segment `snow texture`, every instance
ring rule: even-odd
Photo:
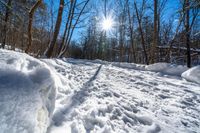
[[[166,75],[156,72],[147,71],[143,65],[139,66],[130,63],[127,68],[123,63],[111,63],[98,60],[92,61],[86,60],[64,59],[49,60],[42,60],[51,67],[51,69],[57,71],[57,76],[60,80],[56,99],[55,110],[53,114],[51,125],[48,129],[48,133],[118,133],[135,133],[139,132],[152,133],[156,133],[160,132],[167,133],[174,133],[178,132],[185,133],[191,132],[198,133],[200,130],[200,88],[199,84],[194,83],[184,80],[179,76]]]
[[[150,65],[146,66],[146,70],[150,71],[159,72],[164,74],[173,75],[179,76],[185,71],[188,69],[186,66],[172,64],[166,63],[157,63]]]
[[[139,133],[156,133],[160,132],[167,133],[175,133],[179,132],[184,133],[198,133],[200,129],[200,85],[194,82],[189,82],[186,80],[199,81],[199,67],[194,68],[187,71],[180,76],[182,72],[187,69],[182,66],[177,66],[164,63],[159,63],[147,66],[130,63],[125,63],[109,62],[98,60],[88,61],[90,60],[62,59],[45,59],[37,60],[25,54],[8,51],[4,50],[0,50],[0,128],[2,133],[41,133],[45,132],[50,133]]]
[[[55,91],[56,87],[54,81],[54,79],[47,65],[38,60],[35,59],[25,54],[6,50],[0,50],[0,132],[3,133],[45,133],[49,124],[54,108],[55,104],[55,99],[56,95]]]
[[[184,72],[181,76],[187,80],[193,82],[199,83],[200,85],[200,66],[195,66],[197,67],[194,67]]]

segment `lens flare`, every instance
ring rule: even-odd
[[[113,20],[110,18],[105,18],[102,23],[102,28],[103,30],[108,31],[112,29],[113,27]]]

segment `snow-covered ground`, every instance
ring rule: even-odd
[[[167,133],[179,132],[183,133],[194,132],[198,133],[200,130],[200,93],[199,74],[197,73],[200,69],[198,66],[189,70],[182,66],[170,65],[165,63],[155,64],[149,66],[125,63],[111,63],[98,60],[92,61],[86,60],[64,59],[41,59],[40,61],[24,54],[2,50],[0,50],[0,119],[0,132],[4,133],[25,132],[36,132],[34,133],[44,132],[47,127],[50,119],[50,125],[47,130],[48,133],[127,133],[135,133],[139,132],[152,133],[162,132]],[[41,126],[44,131],[39,131]],[[44,125],[39,125],[36,123],[41,123]],[[55,111],[51,114],[53,108]],[[54,101],[55,95],[56,90],[56,98]]]
[[[180,77],[181,76],[168,75],[158,72],[147,71],[144,66],[136,65],[132,64],[126,65],[122,63],[109,63],[98,61],[79,60],[67,59],[60,60],[55,59],[53,60],[44,60],[50,67],[58,72],[58,76],[62,79],[61,85],[57,92],[56,109],[53,116],[53,120],[48,130],[51,133],[62,133],[69,132],[77,133],[98,132],[103,133],[144,132],[151,133],[162,132],[166,133],[179,132],[200,132],[200,85],[192,82],[188,82]],[[151,66],[152,70],[155,67]],[[178,66],[179,70],[180,72],[180,66]]]
[[[200,84],[200,66],[196,66],[188,70],[183,73],[182,74],[181,76],[187,80],[193,82],[195,82]]]

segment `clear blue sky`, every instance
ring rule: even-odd
[[[164,11],[163,19],[166,21],[167,21],[175,14],[178,9],[180,5],[179,4],[180,0],[168,0],[167,4]],[[50,7],[51,5],[50,1],[53,1],[54,18],[54,20],[55,22],[57,14],[57,13],[59,6],[59,4],[60,0],[44,0],[45,3],[47,3],[47,6]],[[67,17],[66,10],[63,15],[63,23],[62,23],[60,35],[62,35],[62,34],[64,30],[66,19]],[[73,39],[76,40],[79,38],[79,32],[84,29],[76,29],[73,35]],[[90,4],[94,2],[96,3],[100,3],[104,1],[102,0],[90,0]],[[152,0],[148,0],[152,5],[153,7],[153,4]],[[78,0],[78,3],[84,1],[82,0]],[[111,2],[116,0],[106,0],[109,2],[109,1]],[[49,9],[51,8],[47,8]]]

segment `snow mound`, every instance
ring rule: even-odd
[[[55,94],[56,96],[55,90],[56,86],[55,85],[54,79],[50,70],[44,63],[25,54],[6,50],[0,50],[0,119],[0,125],[1,133],[45,133],[49,125],[52,114],[54,109],[55,99]]]
[[[199,83],[200,85],[200,66],[195,66],[197,67],[194,67],[186,71],[181,75],[182,77],[183,78],[189,81]]]
[[[132,63],[128,63],[122,62],[124,63],[118,62],[114,62],[110,64],[112,64],[112,66],[114,66],[123,68],[130,69],[141,70],[145,70],[145,65],[138,64]]]
[[[166,63],[157,63],[150,65],[146,66],[146,70],[150,71],[159,72],[166,74],[179,76],[188,69],[186,66],[172,64]]]

